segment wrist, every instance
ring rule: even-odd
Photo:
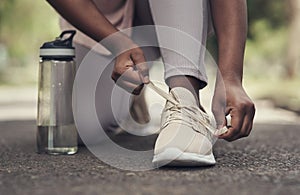
[[[241,88],[242,84],[242,76],[238,75],[237,75],[234,73],[228,74],[224,74],[218,73],[216,83],[216,85],[225,85],[225,87],[228,86],[238,86],[236,87],[240,86]]]
[[[225,86],[242,86],[242,79],[241,77],[225,76],[224,78],[223,76],[223,81]]]
[[[136,45],[129,37],[124,34],[120,32],[119,32],[112,34],[110,37],[101,42],[107,49],[111,51],[113,55],[118,55],[123,52],[132,48],[136,47]]]

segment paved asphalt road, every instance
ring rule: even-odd
[[[232,143],[221,141],[216,144],[215,150],[217,165],[210,168],[165,168],[142,172],[133,172],[116,169],[103,163],[95,157],[85,148],[80,148],[78,154],[71,156],[59,156],[39,155],[35,153],[35,129],[33,121],[17,121],[13,122],[0,122],[0,195],[21,194],[60,194],[64,195],[73,194],[198,194],[233,194],[242,195],[246,194],[283,195],[300,194],[300,126],[294,125],[256,125],[252,134],[249,138]],[[116,139],[122,140],[120,144],[127,145],[134,143],[136,147],[151,147],[154,142],[154,137],[147,141],[137,139],[133,143],[131,136],[123,135]]]

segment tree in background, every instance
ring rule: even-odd
[[[8,58],[8,54],[7,50],[6,43],[7,42],[3,32],[4,32],[5,24],[7,17],[8,13],[9,13],[12,11],[14,2],[16,2],[13,0],[9,1],[3,0],[1,1],[0,2],[0,82],[1,80],[1,73],[3,73],[3,71],[1,71],[5,68],[5,64],[7,64]]]
[[[20,84],[36,82],[37,78],[37,70],[39,58],[38,51],[39,53],[39,47],[44,41],[51,40],[59,34],[58,21],[58,17],[54,10],[48,5],[46,1],[28,0],[0,0],[0,84]]]
[[[286,69],[285,76],[290,79],[296,78],[297,74],[297,68],[299,67],[300,61],[300,45],[299,41],[300,37],[300,0],[288,0],[289,10],[289,27],[288,46],[286,64]]]
[[[38,51],[39,47],[44,41],[51,40],[59,34],[58,21],[58,16],[53,10],[45,1],[29,0],[0,0],[0,83],[24,83],[26,79],[31,82],[36,80],[36,72],[38,61]],[[249,20],[249,38],[247,51],[248,57],[248,74],[254,73],[261,77],[261,72],[268,71],[270,75],[275,72],[288,78],[292,78],[296,76],[296,69],[300,62],[300,44],[298,44],[300,32],[300,0],[290,0],[286,1],[278,0],[248,0]],[[212,42],[213,51],[215,51],[216,42]],[[14,75],[23,75],[26,73],[25,77],[14,77]]]

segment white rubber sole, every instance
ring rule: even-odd
[[[193,166],[211,166],[216,164],[216,162],[213,153],[212,153],[208,155],[200,155],[195,153],[191,153],[183,152],[180,149],[176,148],[168,148],[162,152],[158,154],[154,155],[153,161],[152,161],[156,167],[169,166],[182,166],[186,167]]]

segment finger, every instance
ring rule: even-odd
[[[253,127],[253,123],[252,121],[247,132],[248,136],[249,136],[252,131]]]
[[[228,115],[226,115],[224,125],[219,128],[218,129],[218,130],[216,135],[220,138],[221,138],[221,136],[228,132],[228,128],[231,127],[231,117],[228,113]]]
[[[139,95],[143,88],[143,84],[139,85],[136,85],[130,82],[122,80],[122,81],[116,83],[117,85],[125,90],[130,93],[135,95]]]
[[[228,132],[220,136],[220,138],[222,138],[228,141],[234,141],[235,139],[239,134],[243,125],[245,114],[244,112],[240,112],[234,113],[234,111],[232,111],[231,114],[231,127],[228,128]]]
[[[132,83],[136,85],[138,85],[143,84],[143,83],[138,72],[133,69],[133,67],[118,68],[116,67],[112,73],[112,78],[116,83],[119,82],[121,81],[119,80],[124,80]]]
[[[135,71],[134,62],[130,59],[123,59],[121,60],[116,62],[114,68],[112,75],[112,76],[115,81],[120,78],[118,77],[123,77],[123,79],[134,83],[139,84],[143,83],[137,71]]]
[[[247,131],[249,127],[246,121],[246,118],[244,118],[244,122],[242,127],[238,134],[237,134],[229,139],[228,141],[232,141],[240,139],[244,137],[246,137]]]
[[[240,138],[249,136],[252,129],[253,125],[254,114],[252,112],[248,112],[245,117],[244,123],[242,129],[239,139]]]
[[[239,135],[236,139],[237,139],[249,136],[250,133],[252,129],[254,116],[255,114],[255,110],[254,106],[248,108],[244,119],[243,126]]]
[[[143,84],[143,80],[142,80],[140,75],[138,71],[134,70],[134,68],[133,67],[129,67],[120,77],[120,79],[130,82],[136,85],[138,85]]]
[[[254,121],[255,113],[255,106],[254,104],[251,108],[250,112],[248,112],[248,113],[250,120],[250,126],[248,130],[248,133],[249,135],[252,130]]]
[[[143,83],[145,83],[146,84],[150,82],[149,77],[149,70],[147,65],[146,60],[142,52],[134,52],[131,54],[131,58],[135,65],[135,67],[138,71],[140,75],[142,78]]]
[[[248,116],[246,115],[244,119],[244,122],[241,130],[239,134],[235,139],[239,139],[245,137],[246,137],[250,134],[248,133],[251,125],[251,122]]]

